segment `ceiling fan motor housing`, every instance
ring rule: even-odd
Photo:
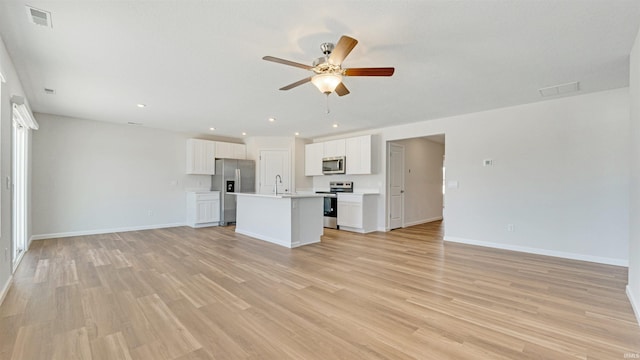
[[[329,73],[343,75],[343,70],[340,65],[336,65],[332,64],[328,61],[328,56],[315,59],[313,63],[313,67],[311,70],[317,74],[325,74]]]
[[[330,55],[333,50],[334,50],[335,46],[333,43],[322,43],[320,47],[322,52],[326,56]]]

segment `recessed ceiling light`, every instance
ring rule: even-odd
[[[242,135],[245,136],[248,134],[246,132],[242,132]]]
[[[209,130],[213,131],[216,129],[214,127],[210,127]]]
[[[299,132],[295,132],[294,134],[295,136],[299,136],[300,135]]]
[[[332,126],[333,128],[337,128],[339,125],[336,123],[335,122]]]
[[[138,106],[136,107],[142,108],[146,107],[146,104],[142,104],[140,103],[136,105]]]
[[[267,120],[270,122],[275,122],[276,119],[273,117],[271,117]]]

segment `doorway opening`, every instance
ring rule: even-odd
[[[416,138],[403,139],[387,142],[387,229],[390,230],[443,220],[445,197],[444,185],[445,157],[445,134],[439,134]]]
[[[391,230],[404,227],[405,180],[404,179],[405,149],[404,145],[393,143],[389,143],[388,150],[388,184],[389,204],[388,208],[389,216],[389,229]]]

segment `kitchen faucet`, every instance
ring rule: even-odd
[[[276,197],[278,194],[278,187],[277,189],[278,180],[278,178],[281,185],[282,183],[282,179],[280,175],[278,173],[275,178],[274,190]]]

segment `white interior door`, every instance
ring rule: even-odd
[[[275,186],[277,186],[278,193],[287,193],[291,192],[291,181],[290,176],[291,172],[290,163],[290,153],[288,149],[277,149],[273,150],[260,150],[259,165],[260,177],[259,186],[259,193],[266,194],[273,194],[275,190]],[[276,179],[279,174],[280,178],[276,182]],[[281,177],[282,181],[280,184],[280,179]]]
[[[388,161],[388,165],[389,191],[390,197],[389,199],[388,210],[390,218],[389,223],[389,229],[393,229],[403,227],[404,223],[404,146],[391,143],[389,144]]]

